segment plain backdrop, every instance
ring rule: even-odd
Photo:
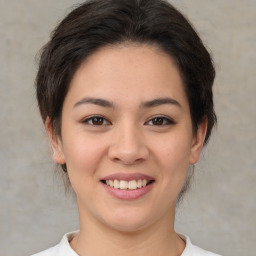
[[[255,171],[256,161],[256,84],[255,79],[256,47],[256,0],[177,0],[171,2],[187,15],[213,54],[217,71],[217,76],[214,88],[214,95],[216,110],[218,117],[218,127],[214,133],[210,144],[204,151],[201,161],[196,167],[196,172],[192,188],[177,211],[176,222],[176,231],[189,235],[194,243],[202,247],[227,256],[255,256],[256,228],[256,175]],[[0,148],[0,242],[1,254],[6,256],[29,255],[54,245],[59,241],[65,232],[75,230],[79,227],[76,203],[72,196],[66,196],[60,179],[53,176],[55,165],[52,161],[51,152],[38,112],[34,89],[34,80],[37,67],[35,56],[38,51],[49,38],[50,33],[58,22],[71,10],[71,6],[80,2],[69,0],[46,0],[42,1],[30,0],[0,0]]]

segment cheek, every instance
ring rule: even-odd
[[[170,136],[162,140],[158,143],[154,145],[156,154],[158,154],[159,158],[160,158],[162,163],[166,163],[166,166],[172,167],[173,166],[179,167],[180,166],[187,166],[189,163],[189,159],[191,151],[191,140],[189,135],[185,133],[180,134],[176,133],[174,136]]]
[[[106,149],[104,143],[95,143],[95,139],[89,136],[85,137],[77,133],[75,136],[71,136],[65,140],[64,139],[65,145],[64,143],[63,149],[68,170],[70,178],[72,184],[72,181],[81,183],[86,182],[90,179],[96,179],[95,175],[98,165],[105,153]]]
[[[170,190],[175,191],[173,194],[177,194],[183,185],[186,177],[189,164],[190,153],[191,151],[191,146],[189,136],[184,133],[182,134],[176,134],[176,136],[171,136],[167,139],[160,142],[162,143],[155,144],[155,152],[156,152],[161,171],[158,173],[162,176],[161,178],[164,185],[162,189],[167,190],[170,192]]]

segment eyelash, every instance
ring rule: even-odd
[[[82,123],[90,125],[97,126],[110,125],[111,123],[105,118],[104,117],[95,115],[96,116],[91,116],[82,121]],[[103,122],[99,124],[95,124],[92,122],[96,121],[99,120],[97,121],[101,120]]]
[[[146,122],[145,123],[146,125],[155,126],[163,126],[176,124],[173,120],[167,117],[163,116],[156,116],[150,119]],[[96,116],[91,116],[82,121],[82,123],[90,125],[97,126],[111,125],[111,122],[107,120],[107,119],[102,116],[94,115]],[[94,121],[100,122],[99,124],[95,124]],[[159,124],[153,124],[153,123],[154,121],[158,123]],[[151,122],[152,124],[148,124]]]
[[[156,116],[150,119],[150,120],[145,123],[148,124],[150,123],[148,122],[153,122],[155,121],[159,123],[160,120],[160,124],[151,124],[149,125],[156,126],[160,126],[173,125],[176,123],[171,119],[167,117],[163,116]],[[162,124],[161,122],[162,120]]]

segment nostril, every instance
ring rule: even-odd
[[[112,161],[117,162],[119,162],[123,164],[124,165],[132,165],[137,164],[144,161],[143,160],[142,158],[133,159],[135,158],[122,157],[118,158],[116,157],[112,159]]]
[[[110,146],[108,153],[109,158],[113,161],[123,163],[124,165],[128,165],[137,164],[141,162],[142,162],[148,158],[149,152],[147,148],[144,144],[138,142],[134,143],[131,142],[135,140],[135,139],[125,139],[125,141],[129,141],[125,143],[121,137],[117,142],[116,144]]]

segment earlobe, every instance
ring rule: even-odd
[[[207,130],[207,119],[205,118],[198,126],[197,132],[196,133],[193,139],[191,147],[191,152],[190,157],[189,164],[194,165],[199,160],[200,154],[202,150],[204,143],[205,138]]]
[[[62,144],[60,138],[54,133],[51,122],[49,117],[47,117],[45,123],[45,128],[49,138],[53,152],[53,158],[56,163],[61,164],[65,164],[65,158],[63,153]]]

